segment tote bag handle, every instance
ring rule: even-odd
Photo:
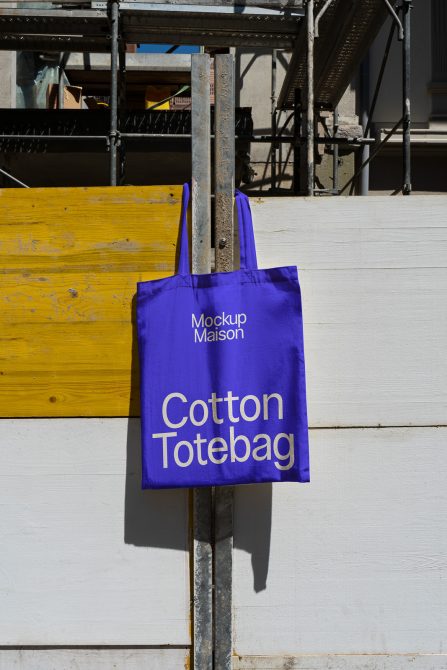
[[[257,269],[257,260],[253,227],[251,212],[248,197],[236,189],[235,196],[239,228],[240,254],[240,269]],[[183,186],[180,237],[180,245],[178,269],[178,274],[183,275],[191,274],[189,264],[189,247],[187,217],[187,213],[190,196],[190,184],[186,182]]]

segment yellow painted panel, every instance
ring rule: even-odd
[[[151,187],[12,189],[0,190],[0,416],[20,417],[83,416],[124,416],[139,414],[136,336],[133,320],[133,301],[137,281],[160,278],[174,273],[181,195],[180,186]]]

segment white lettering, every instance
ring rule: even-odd
[[[229,430],[230,434],[230,444],[231,462],[243,462],[247,461],[250,455],[250,442],[248,438],[244,435],[234,436],[234,428],[232,425]],[[245,446],[245,454],[242,456],[238,456],[236,452],[236,442],[243,442]]]
[[[235,417],[233,413],[233,402],[239,400],[239,396],[233,396],[231,391],[229,391],[224,399],[225,403],[226,401],[228,405],[228,415],[231,422],[236,423],[234,422],[239,422],[239,417]]]
[[[256,420],[259,416],[261,411],[260,401],[256,396],[252,395],[246,395],[242,400],[240,406],[240,411],[242,418],[246,421],[252,421]],[[248,401],[254,402],[255,413],[250,416],[245,412],[245,406]]]
[[[208,403],[210,403],[212,407],[212,412],[213,422],[217,424],[221,424],[223,423],[223,419],[218,417],[217,408],[217,403],[219,403],[223,402],[223,398],[218,398],[216,393],[212,392],[211,399],[208,400]]]
[[[179,423],[172,423],[169,419],[167,415],[167,408],[169,403],[172,398],[179,398],[183,403],[187,403],[187,398],[181,393],[172,393],[165,397],[163,402],[162,409],[162,415],[164,423],[171,428],[179,428],[183,426],[187,421],[187,417],[185,415]]]
[[[167,442],[167,437],[176,437],[178,433],[174,432],[168,433],[162,433],[152,434],[152,438],[156,439],[160,438],[162,439],[163,459],[163,467],[164,469],[168,468]]]
[[[195,328],[203,327],[204,325],[204,314],[201,314],[198,320],[196,318],[194,314],[192,314],[192,327]]]
[[[220,464],[226,461],[228,456],[228,446],[225,440],[221,437],[217,437],[210,440],[208,447],[208,456],[210,461],[216,464]],[[217,452],[223,452],[221,457],[217,458],[214,454]],[[217,443],[221,443],[223,445],[220,447],[216,447],[213,445]]]
[[[277,413],[278,419],[281,420],[283,419],[283,401],[281,395],[277,393],[274,393],[269,395],[265,394],[263,396],[263,419],[268,421],[269,417],[269,413],[268,404],[270,399],[275,398],[277,401],[278,406]]]
[[[197,329],[194,332],[194,336],[195,342],[202,342],[206,341],[206,332],[207,332],[205,328],[203,328],[201,335]]]
[[[203,459],[202,456],[201,444],[206,444],[206,440],[205,438],[201,438],[200,433],[198,433],[195,440],[193,441],[194,443],[197,447],[197,458],[200,465],[207,465],[208,461]]]
[[[288,470],[292,468],[294,464],[294,435],[292,434],[280,433],[275,436],[273,444],[273,450],[275,455],[278,460],[274,462],[275,466],[280,470]],[[288,442],[289,448],[288,452],[286,454],[282,454],[279,450],[279,441],[284,438]],[[286,460],[290,461],[284,465],[280,465],[278,461],[286,461]]]
[[[191,464],[194,457],[194,453],[193,448],[190,442],[184,440],[177,443],[174,448],[174,460],[176,464],[180,467],[187,467]],[[189,455],[186,461],[181,461],[179,457],[179,450],[183,445],[188,449]]]
[[[259,461],[267,460],[271,460],[271,440],[269,434],[257,434],[253,440],[253,443],[256,444],[259,440],[263,439],[264,443],[261,444],[253,449],[252,456],[254,460]],[[263,456],[262,454],[263,450],[265,452]]]
[[[208,406],[204,401],[199,399],[193,402],[190,407],[190,413],[189,411],[190,419],[191,423],[196,426],[202,426],[207,421],[208,417]],[[198,421],[195,417],[195,407],[202,407],[202,419]]]

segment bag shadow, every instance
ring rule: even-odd
[[[272,519],[272,483],[264,483],[234,487],[234,548],[248,552],[251,556],[251,562],[253,574],[253,588],[256,593],[266,589],[269,566]]]
[[[187,489],[141,490],[141,439],[140,416],[138,345],[136,327],[136,295],[132,302],[132,342],[131,387],[128,418],[124,512],[124,543],[136,546],[166,548],[187,551],[189,546],[188,527],[188,517],[189,509]]]

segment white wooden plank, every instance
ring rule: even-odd
[[[341,655],[265,657],[257,656],[235,657],[233,664],[233,670],[411,670],[447,670],[447,654],[437,655],[432,654],[422,655],[409,654],[405,655],[379,655],[354,654],[350,655]]]
[[[303,300],[310,425],[317,426],[438,425],[447,423],[447,358],[444,345],[447,337],[447,198],[443,196],[422,196],[411,200],[403,198],[259,199],[252,202],[260,267],[294,264],[299,266]]]
[[[35,649],[31,650],[25,649],[0,650],[0,670],[81,670],[130,670],[156,670],[179,670],[188,666],[189,651],[184,649]]]
[[[189,583],[187,515],[187,491],[140,492],[139,470],[140,450],[138,422],[124,419],[72,419],[30,420],[1,420],[0,425],[0,546],[0,645],[142,645],[189,644]]]
[[[311,484],[305,486],[281,484],[273,487],[266,485],[237,487],[235,497],[234,562],[235,650],[238,655],[272,655],[341,653],[447,653],[447,448],[447,428],[385,428],[369,429],[311,430]]]

